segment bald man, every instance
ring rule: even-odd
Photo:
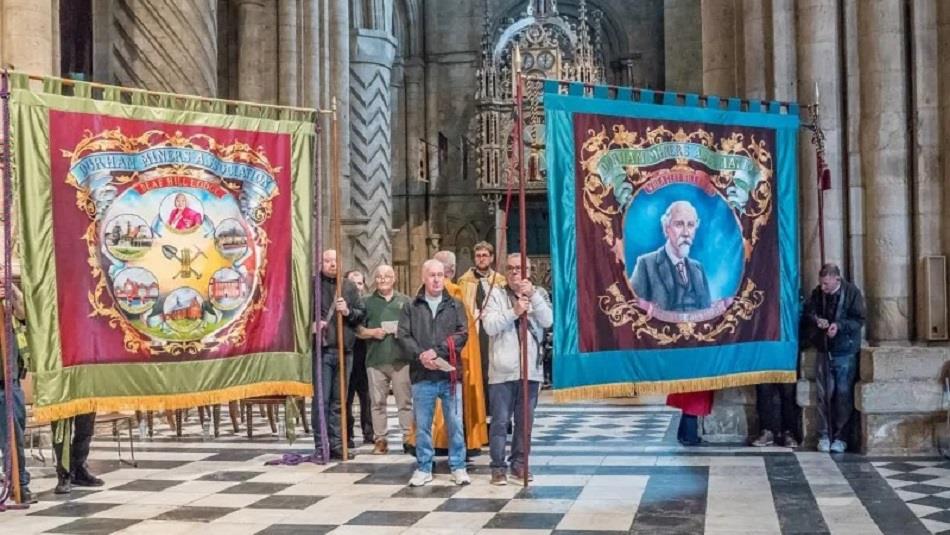
[[[318,289],[321,293],[321,315],[314,327],[314,331],[322,342],[323,354],[322,364],[323,396],[324,405],[327,409],[327,431],[331,459],[342,459],[342,446],[340,388],[338,377],[339,361],[337,330],[337,316],[343,317],[344,375],[348,384],[353,361],[353,347],[356,336],[356,329],[363,323],[365,316],[365,309],[355,284],[346,278],[342,279],[341,297],[335,300],[336,276],[338,271],[337,252],[331,249],[323,252],[322,263]],[[314,397],[312,412],[314,438],[317,449],[320,449],[321,439],[318,418],[318,400]],[[314,383],[316,383],[316,375],[314,371]]]

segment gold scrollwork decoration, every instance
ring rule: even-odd
[[[747,157],[755,163],[760,179],[750,190],[747,202],[740,208],[732,206],[740,222],[744,252],[743,261],[747,262],[773,212],[772,157],[764,140],[736,132],[717,140],[714,133],[701,129],[688,132],[680,128],[674,131],[662,125],[646,131],[642,136],[619,123],[609,129],[589,130],[582,146],[581,164],[586,174],[583,184],[583,208],[589,220],[602,230],[602,240],[611,248],[619,261],[625,263],[623,256],[622,230],[618,221],[628,206],[621,206],[613,197],[614,187],[603,182],[598,173],[598,165],[602,157],[612,150],[632,148],[640,149],[664,142],[696,143],[720,153]],[[623,289],[613,282],[598,298],[598,306],[614,327],[629,326],[638,339],[651,338],[662,347],[682,341],[713,343],[722,335],[736,332],[739,322],[750,319],[753,313],[764,301],[764,291],[757,288],[752,280],[747,278],[741,290],[722,315],[711,321],[656,324],[643,308],[639,307],[631,289]],[[725,200],[730,189],[739,187],[734,172],[724,171],[710,176],[711,183]],[[626,170],[626,180],[636,191],[650,179],[650,174],[630,165]],[[688,160],[678,158],[674,167],[688,167]]]

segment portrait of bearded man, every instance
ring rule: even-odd
[[[639,306],[651,314],[654,309],[673,312],[689,312],[707,309],[712,305],[708,280],[702,264],[689,256],[700,222],[696,209],[688,201],[676,201],[671,203],[661,218],[661,225],[667,242],[657,250],[638,257],[631,278],[633,289],[638,299]]]

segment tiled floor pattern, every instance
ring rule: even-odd
[[[896,493],[919,518],[924,525],[933,533],[950,534],[950,460],[906,458],[872,462],[876,470]]]
[[[76,490],[67,499],[52,494],[52,467],[33,466],[34,488],[42,500],[27,511],[0,513],[0,533],[155,534],[198,533],[208,535],[327,533],[382,534],[473,533],[802,534],[938,533],[950,526],[950,465],[937,460],[870,459],[858,456],[831,456],[776,448],[717,447],[681,448],[672,438],[678,416],[665,408],[615,404],[553,405],[544,396],[539,407],[532,463],[535,480],[530,488],[490,486],[487,454],[477,457],[471,469],[473,484],[462,488],[450,484],[444,459],[439,460],[433,485],[417,489],[406,487],[414,461],[404,455],[369,456],[370,446],[360,446],[356,459],[344,464],[267,467],[263,463],[289,451],[306,452],[312,442],[305,436],[292,446],[272,436],[265,420],[258,420],[252,441],[224,426],[218,440],[207,438],[193,419],[182,438],[174,438],[158,423],[156,438],[136,441],[137,469],[118,463],[114,444],[107,434],[95,442],[89,465],[107,482],[103,489]],[[402,440],[398,436],[390,440],[395,452]]]

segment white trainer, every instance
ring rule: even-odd
[[[409,482],[409,486],[414,487],[420,487],[430,483],[433,479],[431,472],[425,472],[417,469],[414,472]]]
[[[463,468],[452,471],[452,476],[454,481],[456,485],[467,485],[471,483],[471,479],[467,472],[465,468]]]

